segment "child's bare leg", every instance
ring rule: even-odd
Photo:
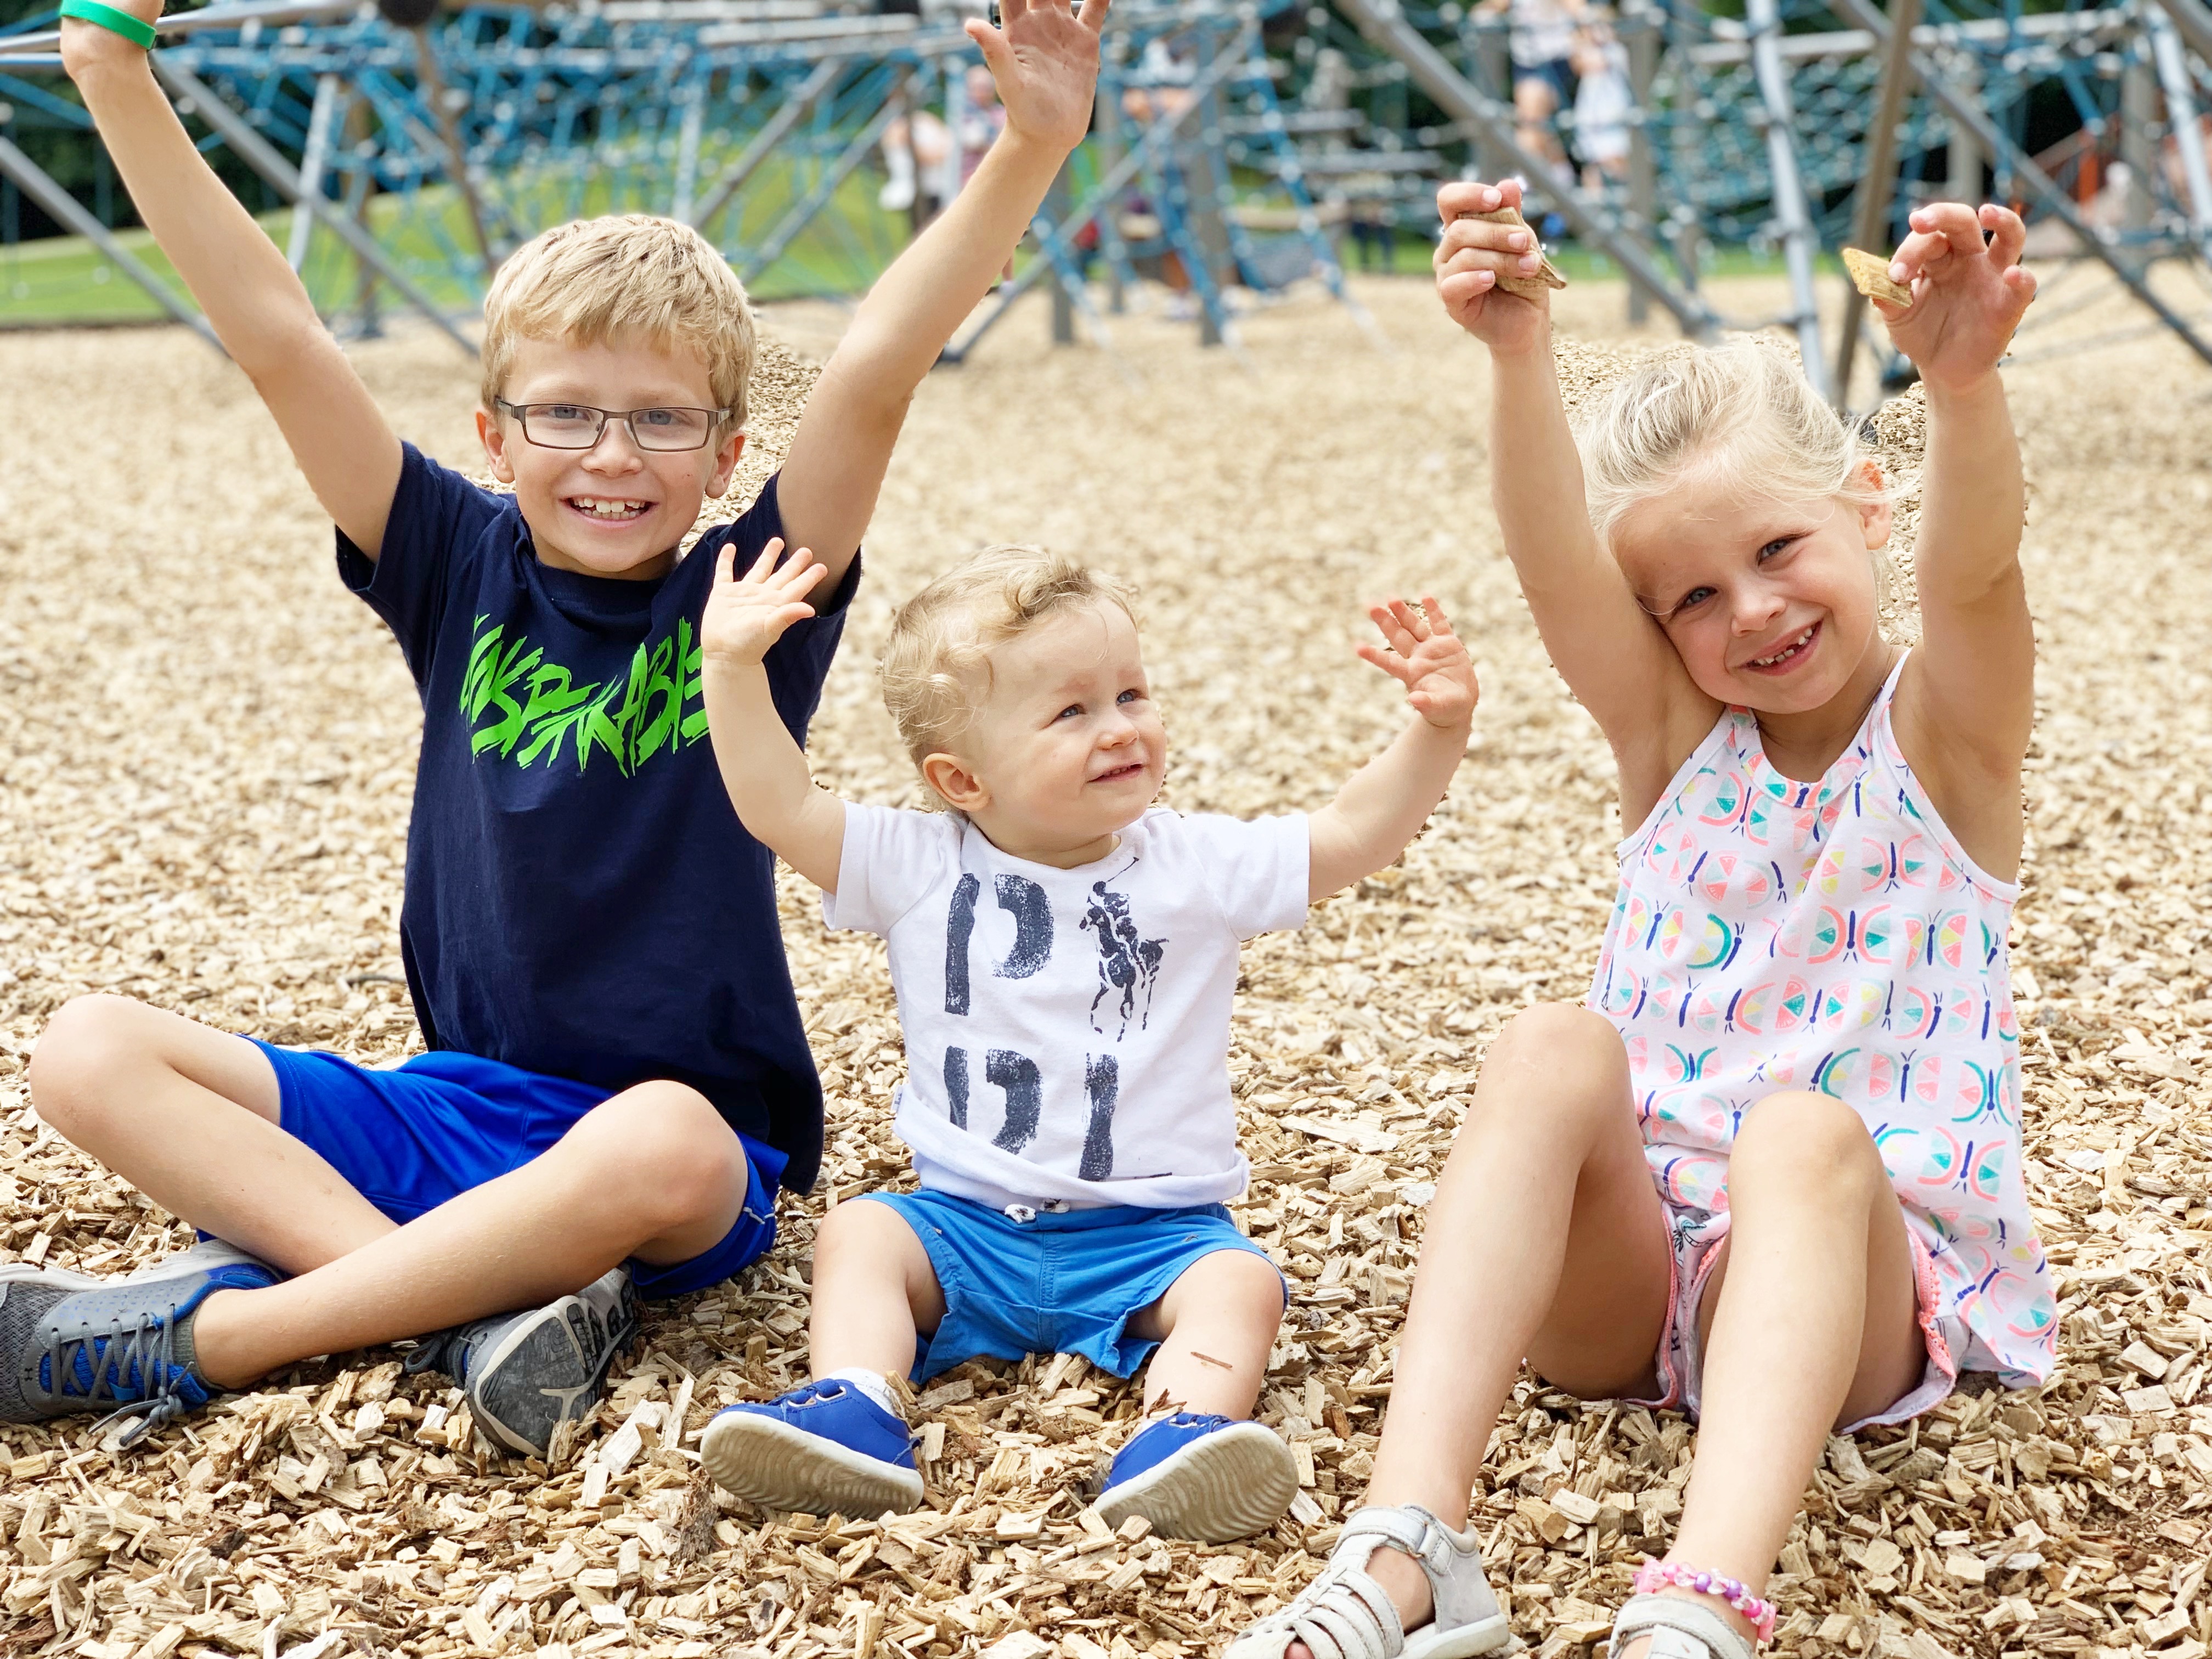
[[[1668,1559],[1727,1574],[1760,1593],[1784,1544],[1832,1426],[1878,1413],[1918,1385],[1926,1363],[1908,1232],[1878,1152],[1856,1111],[1823,1094],[1771,1097],[1747,1115],[1729,1157],[1731,1229],[1698,1311],[1704,1358],[1701,1426],[1682,1519]],[[1748,1636],[1750,1626],[1715,1599],[1697,1597]],[[1638,1643],[1623,1658],[1636,1659],[1646,1644]]]
[[[1367,1503],[1421,1505],[1452,1528],[1462,1527],[1485,1449],[1525,1355],[1557,1385],[1591,1396],[1632,1395],[1650,1385],[1671,1281],[1668,1235],[1632,1109],[1624,1048],[1613,1027],[1580,1008],[1551,1005],[1524,1011],[1495,1040],[1431,1205]],[[1383,1548],[1367,1565],[1411,1631],[1431,1613],[1429,1583],[1412,1559]],[[1288,1659],[1310,1659],[1303,1644],[1291,1644]]]
[[[270,1289],[217,1291],[200,1307],[192,1328],[199,1368],[212,1382],[239,1387],[297,1358],[410,1337],[572,1293],[632,1255],[659,1264],[682,1261],[714,1246],[734,1224],[749,1189],[743,1146],[702,1095],[674,1083],[646,1084],[610,1098],[532,1164],[460,1195],[401,1228],[377,1212],[321,1158],[275,1126],[276,1085],[265,1058],[248,1042],[116,998],[65,1008],[42,1038],[33,1059],[33,1098],[54,1127],[177,1214],[299,1275]]]
[[[1278,1522],[1297,1498],[1298,1468],[1294,1455],[1279,1435],[1250,1419],[1284,1305],[1283,1279],[1269,1261],[1247,1248],[1221,1244],[1188,1261],[1163,1295],[1125,1320],[1123,1330],[1131,1340],[1157,1341],[1143,1388],[1148,1417],[1118,1450],[1096,1505],[1099,1516],[1113,1528],[1141,1516],[1161,1535],[1217,1542],[1255,1534]]]
[[[393,1225],[314,1151],[279,1127],[280,1088],[269,1060],[254,1043],[118,996],[78,998],[59,1011],[41,1035],[30,1066],[30,1091],[41,1118],[55,1130],[171,1212],[291,1273],[304,1273],[336,1259],[392,1230]]]
[[[815,1376],[862,1366],[888,1377],[907,1376],[914,1365],[918,1332],[934,1332],[945,1313],[945,1298],[926,1249],[903,1216],[886,1204],[863,1200],[841,1204],[826,1215],[817,1232],[811,1288],[809,1369]]]
[[[334,1261],[265,1290],[219,1291],[201,1308],[194,1333],[202,1366],[211,1380],[234,1387],[307,1354],[339,1352],[420,1334],[496,1312],[526,1308],[574,1291],[631,1256],[670,1266],[707,1252],[734,1226],[748,1193],[749,1171],[741,1144],[704,1097],[684,1085],[655,1081],[624,1091],[583,1116],[558,1143],[520,1168],[467,1191]]]
[[[1144,1390],[1148,1410],[1170,1401],[1194,1413],[1249,1418],[1258,1396],[1284,1309],[1283,1279],[1268,1261],[1251,1252],[1231,1248],[1202,1256],[1179,1276],[1161,1299],[1129,1320],[1130,1334],[1160,1344],[1149,1364]]]
[[[891,1204],[865,1199],[840,1204],[824,1216],[814,1243],[808,1365],[813,1382],[766,1402],[731,1406],[717,1414],[701,1437],[702,1464],[716,1483],[741,1498],[771,1509],[872,1515],[911,1509],[922,1501],[925,1490],[902,1403],[888,1383],[914,1369],[918,1332],[936,1332],[946,1315],[946,1300],[916,1225]]]
[[[1518,138],[1523,147],[1554,161],[1559,157],[1558,142],[1551,123],[1557,106],[1556,93],[1549,81],[1535,76],[1516,80],[1514,92]]]

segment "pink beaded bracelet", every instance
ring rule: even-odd
[[[1752,1594],[1741,1582],[1711,1571],[1655,1560],[1646,1560],[1638,1570],[1632,1584],[1637,1594],[1647,1594],[1668,1586],[1688,1589],[1720,1599],[1736,1611],[1753,1626],[1756,1638],[1761,1644],[1771,1638],[1777,1618],[1775,1605]]]

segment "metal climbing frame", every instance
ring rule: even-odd
[[[1141,278],[1160,275],[1184,287],[1203,338],[1234,342],[1239,297],[1315,276],[1349,306],[1336,245],[1347,234],[1365,252],[1405,231],[1432,237],[1434,185],[1454,175],[1522,173],[1534,209],[1632,278],[1632,304],[1663,306],[1687,333],[1780,322],[1796,329],[1815,379],[1824,375],[1813,256],[1846,240],[1893,243],[1911,206],[1937,194],[2016,198],[2049,227],[2044,246],[2102,267],[2209,362],[2200,324],[2148,270],[2168,261],[2212,276],[2212,176],[2203,133],[2212,100],[2212,15],[2203,0],[2126,0],[2025,14],[2016,0],[1748,0],[1742,21],[1677,0],[1621,0],[1617,24],[1630,83],[1626,164],[1580,168],[1515,118],[1506,25],[1449,0],[1121,0],[1107,36],[1097,129],[1036,224],[1036,257],[961,344],[970,347],[1023,290],[1043,283],[1102,339]],[[951,24],[834,10],[840,0],[586,0],[574,9],[476,5],[413,29],[383,21],[350,0],[237,0],[165,21],[164,77],[220,143],[258,171],[276,203],[302,199],[286,240],[325,309],[370,325],[380,295],[451,322],[474,311],[491,265],[523,236],[576,214],[637,209],[698,222],[763,294],[859,292],[910,234],[908,218],[876,204],[877,145],[901,111],[955,107],[973,49]],[[1720,317],[1699,286],[1714,248],[1783,249],[1793,289],[1781,317]],[[0,98],[21,120],[82,121],[82,113],[37,83],[56,67],[51,29],[37,20],[0,36]],[[2029,102],[2059,90],[2081,131],[2039,159],[2029,153]],[[0,151],[0,174],[49,204],[53,190],[16,147]],[[1569,146],[1591,147],[1569,110],[1555,124]],[[1851,365],[1839,349],[1833,379],[1840,399]]]
[[[848,294],[867,286],[910,230],[859,174],[901,104],[944,97],[975,52],[959,29],[907,16],[845,17],[818,0],[618,0],[573,11],[477,6],[419,29],[392,25],[352,0],[249,0],[166,20],[154,66],[173,99],[296,211],[287,248],[328,313],[350,309],[373,328],[379,293],[394,295],[473,350],[453,321],[474,313],[497,260],[538,229],[585,214],[635,210],[669,214],[696,222],[763,292]],[[51,31],[0,37],[0,99],[26,82],[25,71],[58,70]],[[174,304],[171,289],[148,280],[158,300]],[[82,112],[50,98],[64,120]]]
[[[1450,0],[1334,0],[1287,53],[1297,71],[1283,88],[1293,119],[1352,106],[1341,175],[1358,212],[1431,236],[1433,185],[1445,177],[1520,175],[1528,182],[1533,217],[1557,220],[1631,277],[1632,302],[1657,301],[1692,334],[1778,322],[1797,333],[1810,379],[1842,400],[1851,365],[1840,349],[1832,374],[1822,350],[1814,255],[1849,240],[1893,246],[1912,206],[1941,196],[2020,200],[2033,218],[2051,219],[2061,252],[2100,264],[2202,357],[2202,324],[2162,297],[2146,275],[2153,262],[2182,259],[2202,278],[2211,273],[2212,168],[2205,167],[2203,112],[2212,106],[2212,14],[2202,0],[2131,0],[2025,14],[2013,0],[1894,0],[1887,15],[1867,0],[1748,0],[1741,21],[1675,0],[1622,0],[1615,22],[1632,87],[1626,165],[1571,171],[1553,138],[1580,149],[1584,138],[1570,108],[1535,142],[1513,113],[1508,23]],[[1698,289],[1711,249],[1743,245],[1783,252],[1792,298],[1781,316],[1719,318]],[[2060,89],[2081,127],[2048,173],[2027,149],[2030,95]],[[2133,163],[2132,201],[2123,217],[2094,203],[2100,160]],[[1905,16],[1907,39],[1891,52],[1889,15]],[[1844,325],[1856,346],[1862,313],[1854,299]],[[1376,163],[1366,178],[1350,178],[1361,156]]]
[[[1100,343],[1111,345],[1108,322],[1089,294],[1088,270],[1095,254],[1108,266],[1110,310],[1121,311],[1146,266],[1182,279],[1197,309],[1202,342],[1237,346],[1230,288],[1265,293],[1310,276],[1370,331],[1372,322],[1348,290],[1337,252],[1321,221],[1262,42],[1264,18],[1285,9],[1287,0],[1216,8],[1123,0],[1109,16],[1097,99],[1103,136],[1090,147],[1089,184],[1070,199],[1048,204],[1031,228],[1041,258],[1010,284],[945,354],[956,362],[974,348],[1028,289],[1048,279],[1055,284]]]

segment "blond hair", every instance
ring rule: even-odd
[[[1588,510],[1601,542],[1608,545],[1620,521],[1635,506],[1701,471],[1724,465],[1745,491],[1782,501],[1838,499],[1862,507],[1887,500],[1886,487],[1863,471],[1866,459],[1857,431],[1820,399],[1788,351],[1746,342],[1652,357],[1626,374],[1582,421],[1576,436],[1583,458]]]
[[[687,348],[702,359],[716,406],[728,410],[721,432],[743,427],[755,351],[755,325],[745,290],[726,261],[696,229],[674,219],[628,214],[570,222],[543,233],[511,254],[496,272],[485,301],[482,398],[486,410],[496,408],[521,340],[533,338],[583,344],[602,343],[620,334],[641,334],[660,349]]]
[[[1031,544],[994,545],[927,584],[897,611],[879,668],[885,702],[910,757],[918,767],[927,756],[951,749],[971,723],[988,681],[990,651],[1053,617],[1088,605],[1113,603],[1136,622],[1133,592],[1123,582],[1070,557]]]

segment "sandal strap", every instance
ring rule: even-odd
[[[1432,1513],[1415,1504],[1391,1507],[1369,1506],[1348,1517],[1331,1561],[1344,1556],[1348,1544],[1359,1551],[1358,1560],[1363,1566],[1378,1547],[1386,1542],[1403,1551],[1421,1568],[1431,1594],[1436,1626],[1439,1631],[1494,1626],[1502,1632],[1504,1627],[1501,1610],[1486,1578],[1480,1547],[1474,1533],[1455,1533]]]
[[[1425,1508],[1411,1505],[1363,1507],[1345,1520],[1326,1567],[1291,1604],[1258,1621],[1229,1647],[1222,1659],[1282,1659],[1291,1642],[1304,1642],[1318,1659],[1399,1659],[1407,1644],[1395,1604],[1366,1569],[1382,1547],[1397,1548],[1419,1566],[1428,1582],[1434,1607],[1435,1631],[1460,1639],[1459,1651],[1499,1647],[1510,1640],[1505,1620],[1483,1574],[1480,1553],[1473,1534],[1454,1534]]]
[[[1371,1505],[1357,1510],[1344,1523],[1332,1553],[1332,1561],[1358,1538],[1370,1537],[1381,1539],[1417,1559],[1425,1554],[1431,1528],[1440,1524],[1429,1512],[1417,1505],[1390,1506]],[[1373,1553],[1371,1548],[1361,1554],[1362,1562]]]
[[[1395,1608],[1383,1589],[1362,1569],[1334,1559],[1290,1605],[1257,1622],[1232,1644],[1229,1653],[1236,1659],[1279,1659],[1292,1642],[1304,1643],[1316,1659],[1396,1659],[1404,1649],[1404,1637]]]
[[[1716,1613],[1696,1601],[1680,1597],[1648,1594],[1632,1596],[1616,1616],[1606,1652],[1610,1659],[1638,1638],[1650,1637],[1649,1659],[1756,1659],[1756,1649]]]

